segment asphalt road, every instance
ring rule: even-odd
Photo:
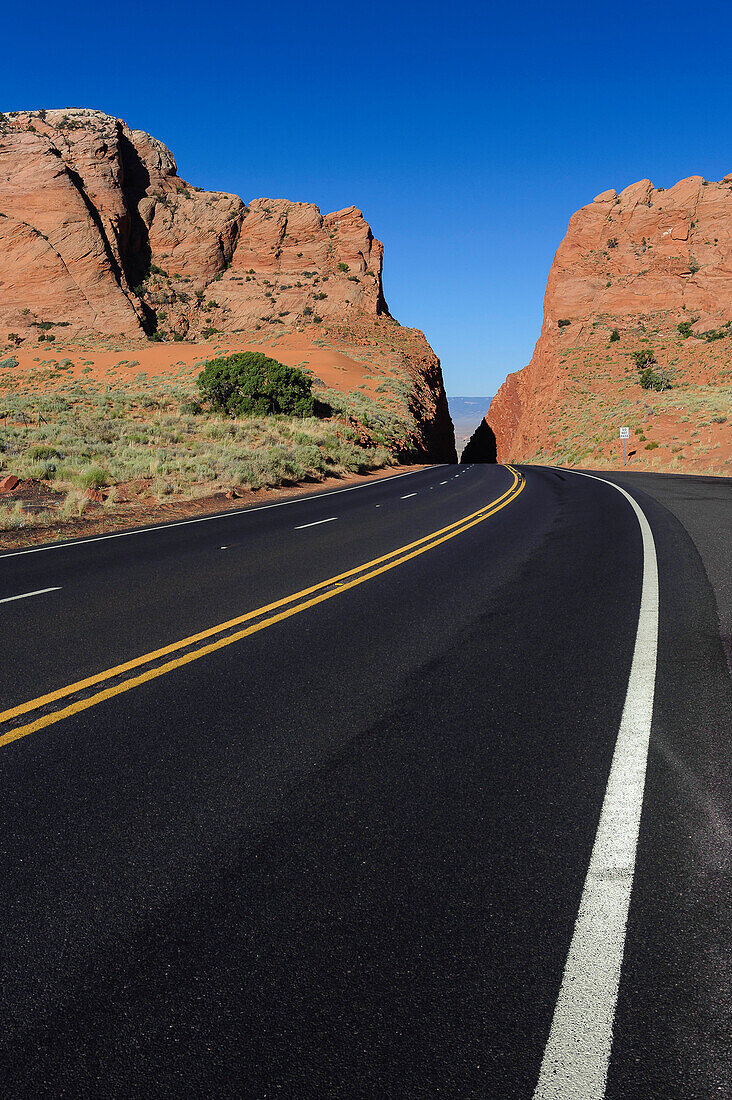
[[[436,467],[348,490],[139,533],[0,555],[0,606],[6,650],[0,669],[0,1022],[2,1097],[559,1097],[640,1100],[729,1096],[732,1090],[729,741],[732,728],[732,686],[722,643],[729,587],[732,481],[686,478],[674,506],[660,480],[612,477],[633,500],[605,481],[562,470],[478,466]]]

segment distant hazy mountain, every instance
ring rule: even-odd
[[[491,397],[457,397],[449,396],[449,408],[455,428],[456,448],[459,455],[487,412],[491,401]]]

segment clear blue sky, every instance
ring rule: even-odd
[[[13,4],[4,11],[0,110],[81,105],[102,109],[164,140],[175,153],[181,174],[196,185],[238,193],[246,200],[262,196],[314,201],[325,212],[356,204],[386,245],[385,290],[391,310],[400,322],[422,328],[443,362],[448,394],[491,395],[507,373],[527,363],[538,335],[544,287],[551,260],[572,213],[600,191],[647,177],[665,187],[692,173],[716,180],[732,170],[732,97],[727,45],[732,38],[732,5],[726,3],[560,2],[363,4],[282,0],[277,4],[197,3],[52,4],[42,1],[31,6]]]

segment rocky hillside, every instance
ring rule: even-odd
[[[348,339],[398,356],[424,457],[454,461],[454,441],[439,363],[420,331],[401,328],[389,315],[381,284],[383,248],[356,207],[323,216],[313,204],[259,198],[247,205],[236,195],[201,190],[180,179],[173,154],[158,140],[100,111],[69,109],[0,114],[0,340],[26,351],[48,331],[68,341],[95,335],[138,341],[201,342],[221,334],[258,339],[293,333],[320,343]]]
[[[732,175],[717,184],[693,176],[664,191],[645,179],[618,193],[606,190],[571,218],[566,236],[557,251],[547,282],[542,330],[529,366],[507,378],[491,405],[486,420],[495,437],[498,460],[556,461],[567,464],[614,466],[623,460],[617,433],[621,424],[631,427],[631,464],[665,469],[730,471],[732,452]]]

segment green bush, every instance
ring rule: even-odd
[[[43,444],[34,444],[29,447],[26,453],[26,457],[32,461],[60,457],[59,452],[53,447]]]
[[[350,269],[348,264],[344,262],[339,262],[337,266],[339,271],[344,272],[348,272]]]
[[[11,356],[7,358],[0,361],[0,370],[14,368],[18,366],[18,362],[17,357]]]
[[[567,319],[560,319],[557,323],[559,328],[563,328],[571,325],[571,320]]]
[[[656,364],[656,359],[655,354],[651,349],[647,348],[633,352],[633,359],[637,370],[642,371],[647,368],[649,368]]]
[[[668,376],[665,371],[657,373],[649,367],[640,372],[640,383],[642,388],[662,392],[667,389],[671,389],[671,385]]]
[[[52,462],[46,461],[47,462],[35,463],[28,470],[28,475],[31,479],[38,480],[50,480],[55,477],[57,469],[56,464]]]
[[[109,478],[106,472],[101,467],[92,465],[82,470],[75,479],[76,485],[82,489],[99,490],[108,484]]]
[[[198,385],[202,395],[217,410],[231,416],[288,414],[300,418],[314,415],[314,401],[312,393],[312,379],[297,368],[287,366],[258,352],[245,352],[211,360],[206,363],[198,379]]]
[[[693,336],[692,327],[693,322],[689,321],[685,321],[677,325],[677,329],[681,336],[685,339],[689,338]]]
[[[616,342],[620,340],[620,335],[618,329],[614,329],[611,333],[609,340],[610,343]]]

